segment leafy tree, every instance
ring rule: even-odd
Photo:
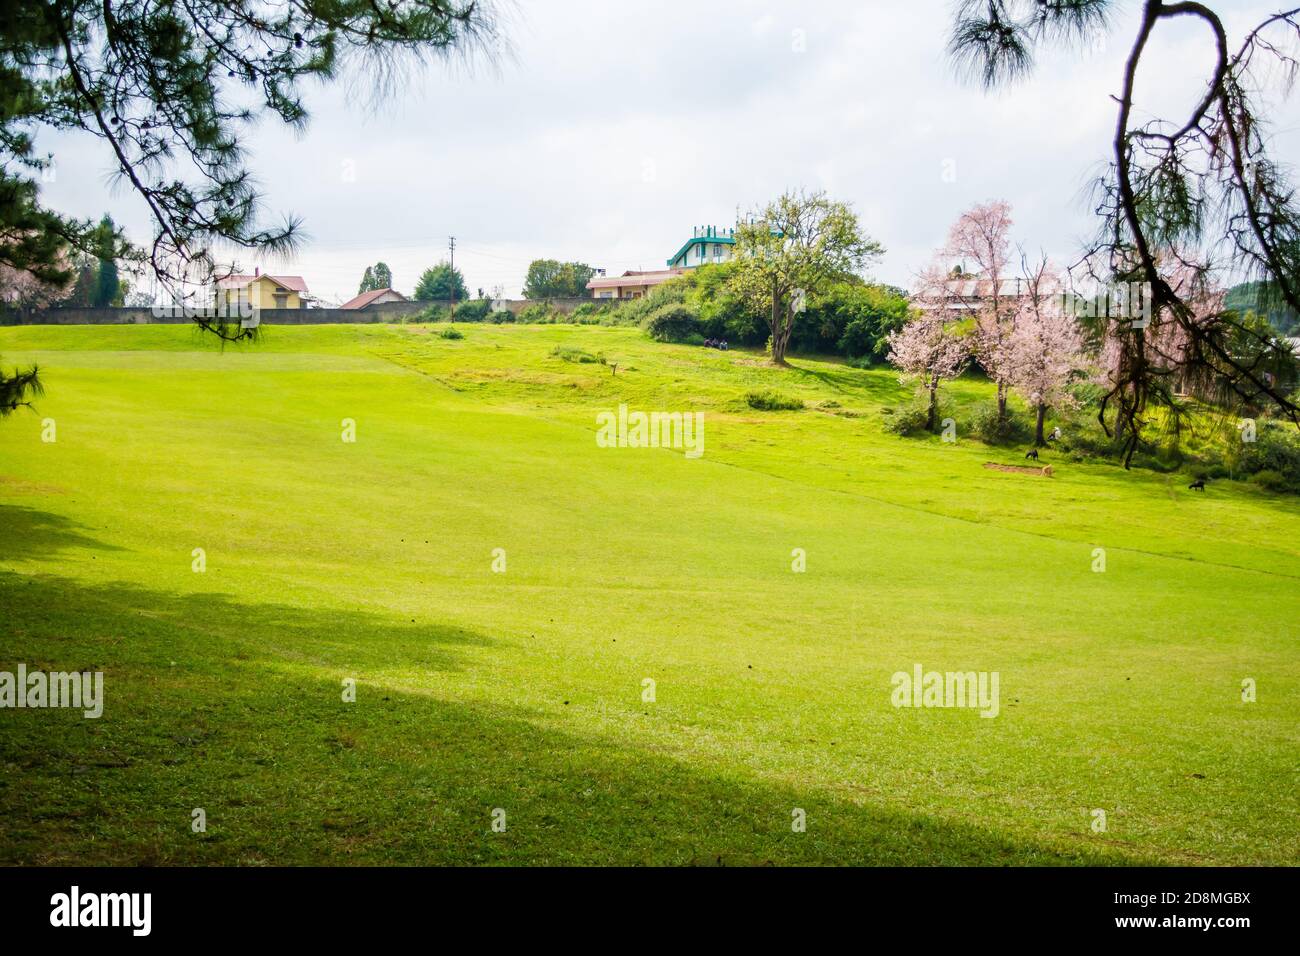
[[[581,262],[562,262],[552,259],[539,259],[532,262],[528,268],[523,293],[526,299],[579,298],[587,295],[587,284],[595,273],[595,269]]]
[[[373,291],[392,288],[392,277],[391,272],[387,264],[381,261],[371,267],[367,266],[357,294]]]
[[[754,308],[752,303],[738,292],[733,277],[735,273],[735,261],[730,260],[719,263],[709,263],[690,270],[681,276],[659,286],[681,284],[687,289],[685,300],[698,312],[706,337],[727,339],[730,344],[762,346],[769,336],[766,314]]]
[[[942,381],[958,376],[969,358],[968,343],[952,329],[944,316],[930,313],[920,315],[889,336],[889,361],[897,367],[905,378],[914,378],[928,395],[926,429],[933,432],[937,423],[937,390]]]
[[[733,284],[736,293],[768,315],[772,363],[786,366],[786,353],[796,321],[810,298],[834,282],[853,279],[867,262],[883,254],[883,246],[863,235],[856,217],[846,203],[829,200],[823,192],[788,192],[752,215],[749,221],[736,229]]]
[[[114,3],[85,0],[54,0],[44,3],[6,3],[0,54],[0,263],[31,272],[40,280],[60,285],[71,277],[71,253],[101,256],[94,223],[63,216],[40,206],[34,176],[49,163],[36,150],[35,131],[42,126],[83,131],[103,142],[121,180],[142,198],[154,225],[151,243],[131,251],[119,235],[117,261],[130,254],[150,264],[165,287],[179,294],[182,280],[207,286],[218,274],[213,246],[243,248],[259,256],[291,250],[299,232],[296,218],[267,226],[241,145],[260,116],[268,113],[299,129],[308,119],[301,92],[306,81],[334,79],[345,56],[363,54],[381,78],[391,78],[402,64],[489,48],[498,34],[491,4],[477,0],[383,3],[366,0],[310,0],[289,4],[252,4],[219,0],[189,0],[185,3]],[[249,336],[253,331],[202,317],[199,323],[229,339]]]
[[[447,301],[454,297],[457,301],[468,299],[468,291],[461,272],[444,261],[426,270],[421,276],[414,292],[414,299],[421,301]]]
[[[1220,15],[1208,3],[1143,0],[1117,95],[1112,160],[1095,188],[1102,225],[1088,257],[1089,271],[1102,282],[1137,282],[1150,289],[1151,315],[1136,323],[1129,317],[1113,319],[1108,341],[1118,350],[1114,376],[1098,406],[1102,429],[1123,436],[1125,467],[1130,464],[1152,405],[1162,406],[1175,418],[1182,413],[1175,383],[1189,383],[1199,397],[1219,402],[1270,403],[1300,425],[1300,406],[1267,369],[1283,360],[1284,344],[1242,322],[1238,313],[1228,307],[1204,316],[1180,295],[1170,278],[1179,265],[1206,274],[1221,262],[1267,282],[1272,302],[1300,312],[1300,197],[1285,168],[1273,158],[1263,103],[1278,85],[1286,93],[1299,63],[1291,49],[1300,36],[1300,7],[1269,15],[1232,44]],[[1053,43],[1085,48],[1106,32],[1119,0],[960,0],[948,50],[959,68],[991,88],[1029,75],[1037,46]],[[1173,118],[1136,119],[1150,114],[1150,105],[1136,102],[1137,76],[1154,34],[1177,21],[1201,27],[1215,50],[1205,82],[1188,91],[1194,103],[1189,113]],[[1157,351],[1153,346],[1175,338],[1186,346],[1173,353]]]
[[[888,349],[888,334],[904,326],[909,316],[909,304],[904,291],[885,286],[855,281],[835,283],[810,303],[803,323],[796,327],[791,346],[808,351],[837,352],[852,358],[883,359]]]
[[[97,252],[98,262],[94,289],[91,300],[91,305],[97,308],[112,306],[120,302],[120,284],[119,273],[115,257],[116,251],[116,229],[111,218],[106,215],[100,220]]]
[[[93,305],[98,281],[98,262],[93,256],[78,253],[73,259],[73,271],[74,278],[69,296],[60,304],[71,307],[89,307]]]

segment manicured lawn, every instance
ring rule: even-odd
[[[1300,504],[1225,481],[1194,495],[1183,478],[1056,460],[1051,479],[984,469],[1022,459],[1017,451],[892,437],[881,430],[881,409],[907,400],[894,374],[798,358],[792,371],[766,368],[757,355],[653,344],[635,330],[568,326],[462,327],[463,340],[444,340],[422,326],[272,327],[257,347],[220,350],[183,327],[0,328],[2,362],[42,364],[49,394],[0,425],[0,669],[103,670],[107,703],[98,721],[67,710],[0,710],[0,863],[394,863],[999,864],[1050,863],[1293,864],[1300,858]],[[705,454],[596,446],[596,414],[622,404],[645,411],[705,411]],[[892,707],[890,675],[918,664],[940,671],[998,671],[1001,713]],[[805,400],[804,411],[754,412],[742,398],[759,387]],[[557,345],[602,355],[618,367],[553,357]],[[958,382],[958,403],[987,397],[985,382]],[[56,420],[57,442],[41,442],[41,419]],[[193,548],[206,550],[206,573],[191,571]],[[1243,679],[1257,681],[1257,702],[1241,701]],[[193,809],[205,809],[207,832],[191,832]],[[345,418],[356,420],[356,443],[340,440]],[[793,809],[806,810],[807,832],[792,831]],[[806,552],[806,572],[791,572],[794,548]],[[1107,831],[1094,833],[1092,810],[1106,810]],[[1105,548],[1106,572],[1093,572],[1094,548]],[[356,680],[356,702],[341,700],[346,678]],[[506,831],[493,832],[493,809],[505,810]]]

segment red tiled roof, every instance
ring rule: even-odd
[[[340,306],[341,309],[363,309],[375,300],[386,293],[392,293],[398,296],[403,302],[407,298],[399,292],[390,288],[382,288],[384,289],[371,290],[360,294]]]
[[[217,284],[219,288],[241,288],[260,278],[267,278],[288,289],[302,293],[307,293],[307,286],[302,276],[288,275],[277,276],[269,274],[252,275],[248,274],[233,274],[218,280]]]

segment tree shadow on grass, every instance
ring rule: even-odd
[[[103,551],[121,551],[126,549],[97,540],[82,532],[89,529],[64,516],[19,505],[0,504],[0,555],[7,560],[26,560],[47,558],[59,550],[71,548],[88,548]]]
[[[898,383],[896,378],[855,369],[847,365],[836,365],[832,367],[805,367],[796,358],[790,362],[790,369],[802,379],[812,379],[829,389],[846,396],[851,396],[878,404],[900,401],[908,397],[910,392]]]
[[[671,757],[621,739],[605,718],[637,719],[576,708],[561,718],[506,704],[449,700],[420,676],[433,667],[455,668],[454,648],[472,643],[510,652],[503,641],[436,624],[400,625],[378,615],[237,603],[219,595],[177,595],[124,586],[85,587],[64,579],[0,573],[0,606],[15,625],[0,649],[0,668],[18,660],[46,660],[56,669],[93,657],[105,672],[105,716],[85,721],[77,711],[0,711],[0,847],[0,863],[13,864],[926,864],[1144,863],[1081,834],[1077,845],[1040,845],[987,827],[905,811],[885,800],[852,802],[818,789],[714,772],[706,763]],[[357,678],[356,701],[343,701],[340,674]],[[794,832],[796,809],[806,812],[806,832]],[[206,831],[193,831],[196,808],[204,813]]]

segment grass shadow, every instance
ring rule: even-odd
[[[72,548],[85,548],[103,551],[125,551],[123,548],[100,541],[84,533],[88,528],[64,516],[19,505],[0,504],[0,541],[4,541],[4,556],[6,560],[27,560],[50,557],[55,552]]]
[[[420,677],[432,668],[455,669],[455,647],[473,644],[510,649],[489,636],[429,623],[398,624],[377,615],[236,602],[220,594],[175,595],[131,586],[86,587],[65,579],[0,572],[0,602],[10,623],[0,655],[0,669],[20,660],[62,670],[94,664],[105,672],[105,715],[90,721],[73,711],[0,711],[0,864],[738,864],[1083,864],[1145,862],[1081,834],[1077,844],[1046,846],[982,825],[907,812],[883,795],[849,801],[809,787],[714,772],[706,765],[641,748],[601,729],[602,714],[576,711],[558,717],[474,699],[449,700]],[[342,700],[341,676],[357,678],[356,702]],[[807,813],[806,833],[791,827],[799,809]],[[196,808],[203,810],[206,831],[193,831]],[[493,831],[494,812],[506,823],[504,832]]]

